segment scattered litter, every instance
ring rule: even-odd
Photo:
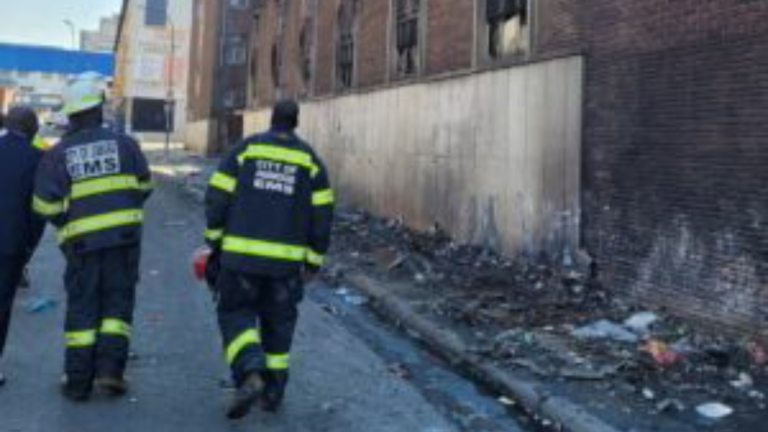
[[[762,344],[758,342],[751,342],[748,347],[749,352],[751,357],[755,364],[760,365],[758,366],[768,365],[768,348]]]
[[[654,391],[648,388],[644,388],[642,391],[642,394],[645,399],[650,400],[654,400],[656,397],[656,395]]]
[[[515,406],[518,404],[514,400],[506,396],[502,396],[498,398],[498,401],[503,405],[509,407]]]
[[[156,277],[160,275],[160,271],[155,269],[153,269],[149,271],[149,275],[153,277]]]
[[[31,300],[27,303],[26,308],[27,313],[33,314],[40,313],[55,309],[57,307],[57,303],[55,300],[48,298],[37,298]]]
[[[659,318],[654,312],[641,312],[629,317],[623,324],[628,329],[639,335],[645,335],[649,333],[651,326],[657,322]]]
[[[365,305],[368,301],[369,300],[365,297],[358,295],[349,295],[344,297],[344,301],[349,304],[353,306],[361,306]]]
[[[664,342],[657,340],[651,340],[646,344],[640,350],[651,355],[657,365],[665,367],[674,365],[679,362],[682,358],[681,354],[673,350]]]
[[[406,379],[410,376],[410,372],[407,367],[407,366],[401,363],[394,363],[389,366],[388,369],[392,374],[402,379]]]
[[[729,416],[733,414],[734,412],[733,408],[724,404],[717,402],[712,402],[697,406],[696,410],[698,414],[706,418],[714,420],[722,419]]]
[[[597,368],[589,367],[566,367],[561,369],[559,373],[561,377],[568,379],[584,381],[598,381],[606,379],[616,374],[619,368],[618,366],[612,365]]]
[[[577,329],[572,332],[573,336],[582,339],[609,339],[626,343],[637,343],[639,340],[638,336],[621,326],[608,320],[601,320]]]
[[[739,390],[746,390],[751,389],[754,385],[754,379],[748,374],[743,372],[739,374],[738,379],[731,381],[731,385],[735,388]]]

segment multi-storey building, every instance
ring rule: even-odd
[[[119,21],[119,15],[116,15],[108,17],[102,18],[99,24],[99,28],[95,30],[84,30],[80,32],[80,49],[84,51],[103,52],[112,52],[114,51]]]

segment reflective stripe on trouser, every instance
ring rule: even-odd
[[[223,238],[222,250],[229,253],[290,262],[305,262],[317,266],[322,266],[325,260],[324,256],[305,246],[300,246],[255,239],[250,239],[226,234]]]
[[[114,376],[122,376],[127,363],[135,298],[135,288],[138,278],[139,246],[128,247],[104,250],[84,255],[73,255],[68,257],[65,281],[67,292],[67,309],[66,316],[67,350],[65,362],[65,371],[70,378],[86,385],[97,375]]]
[[[298,317],[298,305],[303,297],[303,287],[300,280],[278,280],[250,275],[243,275],[223,269],[216,286],[221,294],[217,312],[225,347],[235,383],[239,384],[249,373],[263,373],[269,371],[277,371],[286,372],[289,365],[289,356]],[[252,334],[258,322],[260,336],[255,344]]]

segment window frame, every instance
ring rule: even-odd
[[[351,91],[357,86],[358,74],[359,33],[360,3],[356,0],[342,0],[339,4],[336,12],[334,38],[334,87],[337,92]],[[351,46],[349,54],[351,59],[348,65],[350,67],[348,84],[343,83],[341,77],[341,62],[340,57],[342,53],[342,38],[347,35]],[[342,29],[341,18],[344,6],[350,8],[351,22],[348,26]]]
[[[496,57],[491,54],[490,34],[491,26],[487,19],[487,10],[488,0],[478,0],[476,3],[476,55],[475,55],[477,66],[482,67],[488,67],[507,66],[521,63],[527,61],[530,57],[532,52],[535,30],[536,16],[539,14],[537,9],[539,2],[536,0],[524,0],[526,3],[526,19],[522,29],[522,47],[518,51],[507,53],[503,53]]]

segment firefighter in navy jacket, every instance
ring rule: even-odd
[[[103,85],[97,76],[85,74],[76,79],[66,90],[64,112],[69,116],[70,128],[58,145],[48,152],[39,169],[35,190],[34,209],[58,228],[58,240],[68,263],[64,279],[67,292],[65,380],[62,389],[65,396],[76,401],[88,400],[94,384],[115,395],[125,394],[126,385],[123,377],[128,357],[135,300],[135,290],[139,277],[140,247],[144,204],[151,191],[150,173],[147,162],[137,142],[131,138],[103,127]]]
[[[32,201],[35,173],[43,154],[41,150],[32,145],[38,130],[38,121],[35,112],[24,108],[14,108],[9,112],[5,129],[0,128],[0,357],[2,356],[8,332],[14,298],[27,262],[31,257],[39,241],[44,229],[44,221],[35,215],[32,209]],[[6,378],[0,373],[0,385],[4,384]]]
[[[311,147],[294,133],[298,125],[299,107],[294,101],[282,101],[275,106],[272,118],[272,128],[267,132],[247,138],[229,152],[212,178],[206,195],[207,243],[215,250],[210,265],[222,268],[215,280],[215,288],[219,296],[218,317],[224,343],[225,354],[238,390],[227,415],[232,419],[242,418],[260,398],[263,409],[274,412],[281,404],[288,378],[292,340],[298,317],[298,306],[303,298],[304,275],[317,273],[324,261],[324,255],[329,248],[334,198],[325,167]]]

